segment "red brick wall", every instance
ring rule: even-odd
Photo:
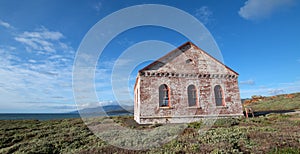
[[[153,67],[154,69],[143,70],[139,75],[137,79],[140,83],[136,84],[135,92],[137,96],[136,90],[139,89],[139,100],[136,100],[135,105],[135,119],[140,123],[186,122],[194,121],[205,116],[242,116],[242,107],[239,92],[237,74],[202,51],[198,48],[192,45],[192,46],[180,54],[169,55],[168,59],[162,59],[163,66]],[[170,108],[163,107],[159,107],[159,86],[163,84],[169,85],[170,91]],[[198,107],[188,107],[188,100],[187,87],[191,84],[196,86],[198,98]],[[220,85],[223,91],[224,99],[226,106],[220,107],[215,107],[214,86]],[[199,117],[194,119],[188,118],[194,116]],[[190,58],[193,62],[186,63]]]

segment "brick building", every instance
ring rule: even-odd
[[[238,85],[238,73],[237,73],[214,58],[204,51],[199,48],[191,42],[187,42],[139,71],[134,88],[134,119],[141,124],[164,123],[183,123],[195,121],[208,117],[223,117],[242,116],[243,114]]]

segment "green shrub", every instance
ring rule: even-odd
[[[290,148],[292,147],[286,148],[280,148],[276,147],[270,151],[269,154],[299,154],[300,152],[299,148]]]
[[[202,121],[197,121],[199,122],[193,122],[188,124],[188,128],[200,129],[202,125]]]

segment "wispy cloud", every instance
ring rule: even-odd
[[[8,23],[1,20],[0,21],[0,26],[2,26],[6,28],[13,28],[13,26],[12,26]]]
[[[93,7],[98,13],[102,8],[103,5],[102,2],[100,2],[100,1],[96,3]]]
[[[238,12],[241,17],[248,20],[255,20],[262,19],[268,17],[279,10],[292,6],[294,2],[294,0],[249,0],[247,1],[246,1],[244,6],[240,8],[239,12]]]
[[[275,95],[282,94],[285,92],[284,90],[279,88],[280,89],[271,89],[267,92],[271,95]]]
[[[251,79],[244,81],[240,81],[240,84],[243,85],[255,85],[255,81]]]
[[[213,13],[207,6],[203,6],[201,7],[195,11],[195,16],[199,18],[199,19],[203,24],[207,24],[211,22],[212,21],[212,17]]]
[[[135,44],[135,42],[127,38],[122,38],[118,40],[117,43],[122,46],[133,46],[131,45]]]
[[[74,103],[71,82],[72,84],[72,68],[75,51],[63,40],[64,36],[61,32],[55,31],[51,31],[43,27],[32,31],[25,31],[21,32],[15,31],[10,35],[16,40],[14,43],[14,47],[0,44],[0,101],[1,107],[0,112],[7,112],[11,111],[16,112],[65,112],[69,110],[74,110]],[[25,53],[22,51],[26,49],[33,52]],[[48,106],[48,110],[44,109]]]
[[[265,96],[276,95],[286,93],[291,93],[300,92],[300,81],[294,81],[296,82],[284,83],[280,83],[272,85],[263,85],[253,86],[253,88],[249,88],[245,89],[241,87],[241,90],[240,88],[242,98],[248,98],[252,96],[253,95],[261,95]]]
[[[72,65],[70,64],[62,67],[53,62],[45,60],[41,63],[21,63],[13,64],[10,60],[5,62],[1,60],[8,58],[1,55],[0,62],[0,75],[1,73],[0,83],[3,87],[0,87],[0,103],[5,103],[14,104],[18,107],[17,102],[25,102],[29,100],[39,102],[44,104],[42,105],[47,105],[47,101],[48,102],[56,102],[56,104],[63,104],[68,105],[69,102],[73,104],[72,87],[61,87],[63,84],[72,82]],[[37,109],[39,106],[33,106],[32,109]],[[56,96],[61,96],[62,94],[65,98],[59,98]],[[2,108],[6,108],[6,105],[2,104]],[[48,105],[53,105],[52,103]],[[26,106],[26,102],[24,105]]]
[[[38,53],[45,53],[54,52],[58,49],[56,48],[64,48],[66,45],[60,41],[64,37],[62,33],[55,31],[50,31],[47,29],[43,27],[42,28],[35,30],[37,31],[32,31],[30,32],[26,31],[16,36],[14,39],[19,42],[24,44],[27,51],[38,51]]]
[[[15,109],[20,111],[21,112],[28,111],[41,112],[42,109],[43,111],[43,113],[51,113],[55,112],[56,113],[65,112],[69,112],[77,110],[77,108],[76,104],[73,103],[69,104],[65,103],[49,102],[31,101],[24,101],[20,102],[13,104]],[[21,109],[24,108],[26,109]]]

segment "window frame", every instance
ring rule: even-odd
[[[168,85],[166,84],[161,84],[159,87],[159,107],[162,108],[170,108],[171,105],[170,100],[170,89]],[[163,91],[163,95],[162,93]],[[165,89],[162,89],[163,88]]]
[[[215,103],[216,107],[226,107],[226,105],[224,97],[224,92],[221,85],[215,85],[214,87],[214,91]],[[221,96],[221,98],[217,97],[217,96]],[[218,103],[221,101],[221,104]],[[218,90],[216,89],[217,87],[218,89]],[[217,94],[218,91],[218,95]]]
[[[195,85],[191,84],[187,87],[187,89],[188,107],[197,107],[199,106],[198,95],[198,91]],[[190,101],[192,100],[193,102]],[[191,97],[193,98],[190,98]]]

